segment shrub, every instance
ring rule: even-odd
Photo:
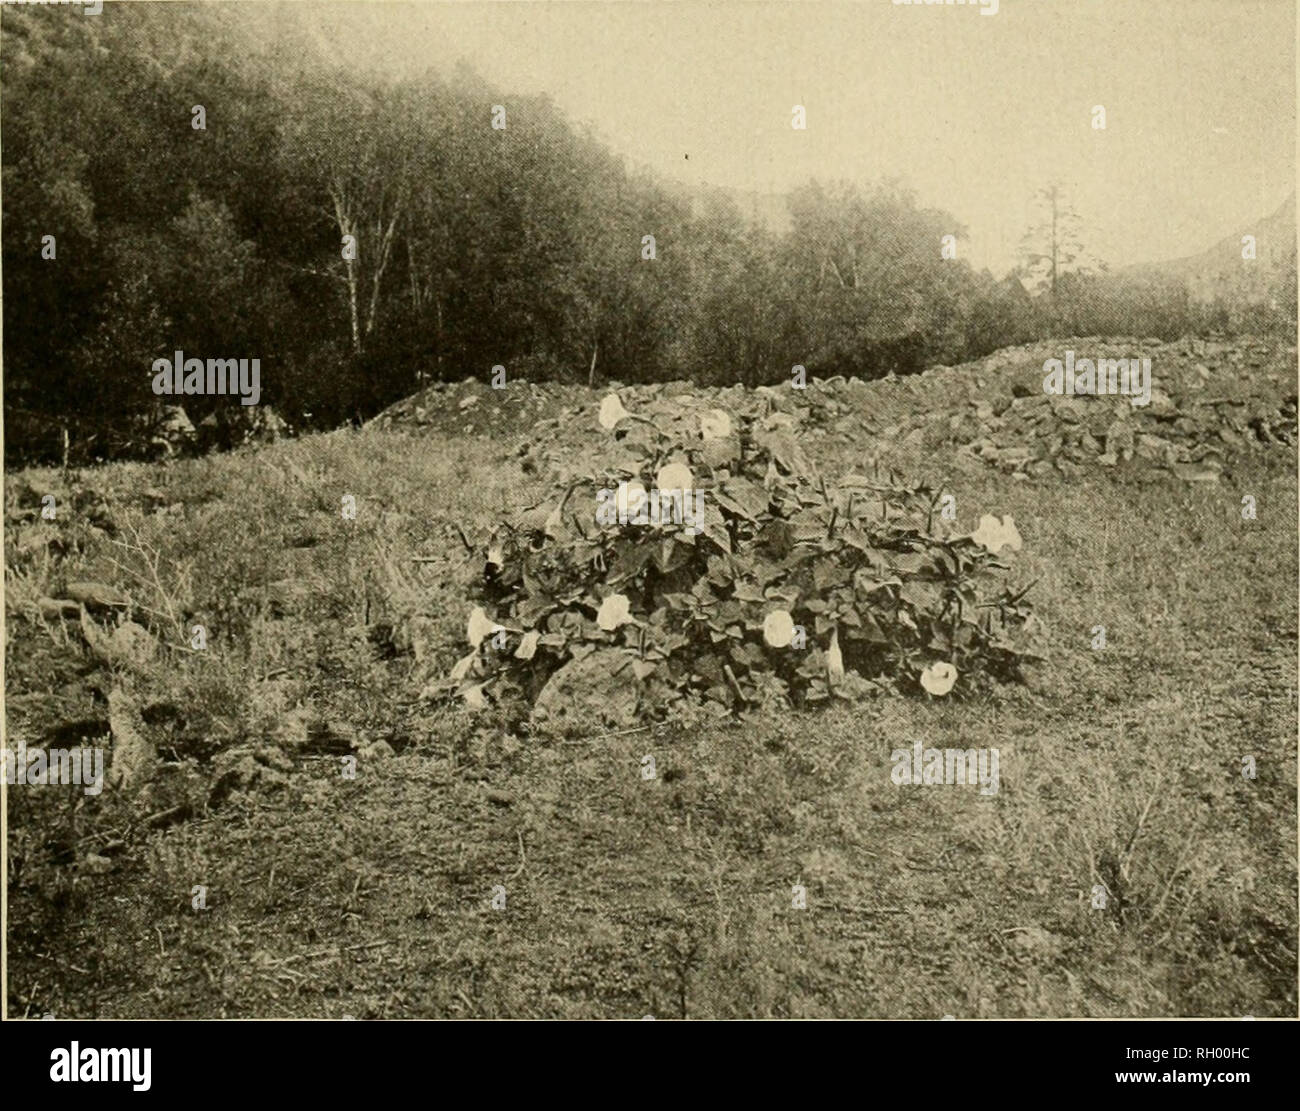
[[[553,673],[602,649],[624,654],[644,705],[662,707],[681,694],[701,695],[734,710],[778,698],[801,704],[833,697],[854,698],[886,686],[917,692],[920,674],[939,661],[956,666],[959,690],[969,690],[987,680],[1019,677],[1029,605],[1005,583],[1007,566],[991,550],[1009,542],[991,517],[973,536],[945,536],[946,523],[936,519],[940,494],[924,486],[908,486],[895,475],[848,475],[832,486],[810,469],[783,413],[700,413],[663,400],[648,414],[628,415],[618,403],[604,407],[614,432],[604,464],[593,473],[562,477],[546,500],[504,524],[492,538],[468,632],[473,651],[425,694],[440,698],[458,692],[477,704],[489,687],[494,697],[533,699]],[[655,524],[610,523],[617,503],[636,515],[638,484],[646,490],[679,490],[673,512]],[[699,496],[697,515],[680,499],[680,486]]]

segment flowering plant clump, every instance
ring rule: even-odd
[[[784,414],[740,415],[663,403],[647,414],[630,414],[611,402],[601,410],[609,447],[598,473],[563,476],[548,499],[506,523],[494,534],[473,603],[469,652],[450,675],[425,689],[429,697],[471,692],[533,700],[558,671],[601,650],[618,653],[619,673],[638,685],[642,705],[660,708],[688,693],[737,711],[776,698],[799,704],[835,697],[854,699],[884,687],[956,696],[992,679],[1015,680],[1026,657],[1027,589],[1012,590],[999,551],[1022,547],[1013,522],[986,518],[974,535],[944,536],[935,529],[939,492],[903,483],[895,474],[850,474],[831,485],[809,466]],[[689,523],[668,510],[650,517],[598,513],[610,490],[639,491],[690,487],[697,501]]]

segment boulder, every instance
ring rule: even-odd
[[[592,731],[602,727],[615,728],[627,727],[635,722],[640,698],[640,685],[632,666],[636,657],[628,651],[612,648],[602,648],[566,664],[554,673],[539,694],[534,707],[533,719],[548,731],[567,732],[577,729]]]

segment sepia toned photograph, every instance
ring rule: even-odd
[[[4,1009],[7,1020],[705,1020],[1272,1019],[1297,1017],[1297,425],[1296,4],[1291,0],[929,0],[538,2],[352,0],[0,3],[4,517]],[[71,1044],[36,1065],[54,1081],[110,1081],[148,1090],[151,1059]],[[1130,1048],[1128,1068],[1171,1068]]]

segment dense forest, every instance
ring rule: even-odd
[[[1181,281],[1065,266],[1069,244],[1046,242],[1030,228],[1023,270],[1002,280],[941,253],[942,237],[962,233],[950,214],[921,207],[902,183],[811,182],[789,195],[789,229],[779,234],[747,219],[724,193],[702,198],[638,171],[569,121],[547,98],[514,96],[463,68],[400,81],[358,72],[323,48],[286,10],[272,33],[250,27],[235,4],[110,4],[95,19],[69,7],[5,7],[2,18],[4,388],[7,461],[89,460],[142,453],[163,410],[151,388],[153,360],[173,355],[260,359],[262,400],[300,430],[364,418],[429,381],[489,375],[498,364],[513,378],[627,382],[686,377],[706,384],[786,381],[795,363],[812,374],[875,377],[979,357],[1001,346],[1048,334],[1170,336],[1211,328],[1259,331],[1294,328],[1294,253],[1279,272],[1279,296],[1244,307],[1192,300]],[[254,417],[230,398],[184,398],[189,418],[216,420],[226,444]]]

